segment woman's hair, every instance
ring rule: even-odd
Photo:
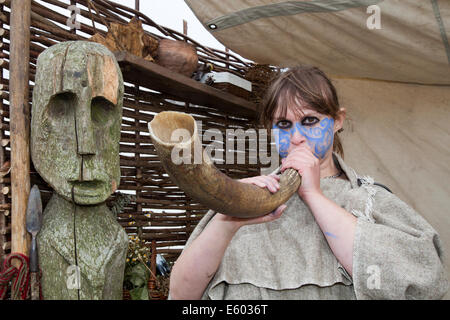
[[[260,114],[260,120],[266,129],[272,128],[272,121],[278,108],[280,108],[280,114],[285,116],[287,112],[288,106],[297,106],[301,105],[320,113],[330,116],[335,120],[339,109],[339,104],[336,89],[324,72],[317,67],[309,66],[298,66],[289,69],[276,77],[270,85],[262,102],[262,111]],[[342,144],[337,132],[334,137],[333,150],[343,157],[344,154]]]

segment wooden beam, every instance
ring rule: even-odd
[[[124,81],[132,82],[145,87],[172,95],[190,103],[216,108],[224,112],[238,116],[242,116],[254,119],[257,115],[257,108],[255,104],[249,101],[226,92],[217,89],[199,82],[154,63],[133,55],[123,51],[114,53],[123,73]]]
[[[11,157],[11,177],[12,197],[11,220],[12,229],[11,234],[11,251],[28,255],[29,241],[29,237],[26,230],[26,211],[30,187],[30,176],[29,178],[30,164],[29,139],[30,129],[29,82],[30,27],[31,0],[24,0],[20,1],[12,1],[11,5],[10,60],[10,120],[11,125],[10,129]]]

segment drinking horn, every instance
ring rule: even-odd
[[[197,130],[197,125],[193,117],[185,113],[169,111],[165,111],[156,115],[148,125],[151,138],[164,168],[171,178],[188,196],[215,211],[227,215],[240,218],[248,218],[261,216],[271,212],[284,203],[297,191],[301,183],[301,177],[295,169],[286,169],[279,178],[280,189],[273,194],[268,190],[255,185],[240,182],[229,177],[217,169],[202,147]],[[186,139],[179,139],[180,135],[174,133],[177,129],[182,130],[177,132],[185,132]],[[180,153],[184,157],[179,157]]]

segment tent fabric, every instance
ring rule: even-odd
[[[450,128],[448,124],[450,119],[450,87],[445,87],[418,85],[378,81],[347,79],[333,79],[340,99],[340,104],[347,109],[347,118],[341,135],[346,163],[358,172],[372,176],[375,181],[385,185],[395,194],[422,215],[438,232],[443,243],[445,265],[450,279],[450,211],[450,165]],[[450,300],[450,291],[445,297]]]
[[[412,83],[450,85],[450,50],[448,37],[450,36],[450,0],[326,0],[297,1],[255,0],[230,1],[214,0],[184,0],[212,35],[228,48],[246,58],[261,64],[268,64],[280,66],[290,66],[300,63],[320,66],[325,72],[336,76],[354,78],[364,78]],[[380,29],[369,28],[375,20],[377,11],[379,14]]]
[[[394,193],[420,213],[439,233],[443,242],[445,266],[450,279],[450,174],[450,74],[450,0],[395,0],[367,1],[329,0],[293,1],[246,0],[238,1],[206,0],[185,0],[206,28],[227,47],[240,55],[257,63],[284,66],[307,64],[318,66],[331,76],[336,87],[341,105],[347,109],[348,119],[344,125],[342,136],[346,162],[358,172],[372,176],[376,181],[389,187]],[[381,29],[368,29],[366,20],[372,15],[366,12],[369,5],[376,5],[380,8]],[[450,299],[450,291],[444,298]]]

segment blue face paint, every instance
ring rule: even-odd
[[[325,236],[326,235],[333,238],[339,238],[337,236],[329,232],[325,232]]]
[[[279,130],[275,131],[277,149],[281,157],[283,158],[287,157],[291,139],[294,134],[297,131],[306,138],[308,144],[317,158],[322,159],[330,148],[332,147],[334,134],[333,130],[334,128],[334,118],[325,118],[316,124],[312,125],[303,125],[298,121],[289,128],[283,129],[274,124],[272,128]]]
[[[276,129],[275,134],[275,139],[276,145],[278,152],[282,158],[288,157],[287,156],[290,143],[291,136],[296,131],[295,126],[292,127],[288,129],[283,129],[279,128],[275,123],[272,128]]]

